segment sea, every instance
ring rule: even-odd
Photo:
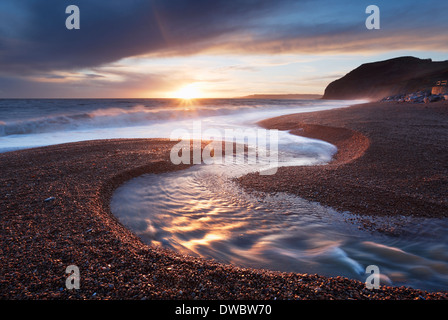
[[[302,100],[213,99],[199,99],[190,101],[174,99],[1,99],[0,104],[0,152],[64,143],[97,139],[130,138],[170,138],[174,129],[183,128],[190,130],[194,121],[200,121],[204,130],[208,128],[242,128],[253,127],[254,123],[260,120],[281,115],[300,112],[309,112],[344,107],[350,104],[346,101]]]

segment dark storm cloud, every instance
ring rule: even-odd
[[[0,63],[2,71],[12,71],[16,73],[28,73],[32,70],[56,70],[96,66],[126,57],[172,49],[181,53],[190,51],[196,44],[237,31],[256,15],[273,9],[284,1],[223,1],[219,0],[171,1],[156,1],[138,0],[124,1],[110,0],[106,1],[84,0],[67,1],[59,0],[31,1],[15,2],[7,0],[0,7],[3,16],[9,16],[0,22]],[[75,4],[81,9],[81,30],[66,30],[64,21],[68,16],[64,9],[71,4]]]
[[[352,52],[366,50],[414,49],[447,50],[446,15],[448,5],[443,2],[428,1],[424,4],[420,1],[376,1],[382,12],[382,29],[372,32],[365,29],[364,22],[366,17],[365,8],[371,2],[360,0],[316,0],[312,1],[288,0],[265,1],[255,0],[88,0],[1,0],[0,5],[0,73],[18,76],[57,70],[72,70],[103,65],[127,57],[146,54],[163,55],[186,55],[200,52],[251,53],[277,53],[288,52],[305,53]],[[65,8],[72,4],[79,6],[81,13],[81,30],[67,30],[65,26]]]

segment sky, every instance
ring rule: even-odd
[[[448,60],[448,1],[425,1],[403,0],[390,1],[336,0],[276,0],[270,1],[244,0],[44,0],[0,0],[0,98],[168,98],[186,96],[207,98],[212,97],[229,98],[255,94],[322,94],[327,85],[362,64],[402,56],[413,56],[437,61]],[[380,10],[380,30],[366,29],[366,7],[376,5]],[[77,5],[80,12],[80,29],[66,29],[66,8],[70,5]]]

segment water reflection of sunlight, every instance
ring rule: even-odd
[[[188,251],[200,255],[197,248],[203,246],[208,247],[212,247],[212,242],[223,240],[228,240],[232,238],[234,234],[233,230],[241,228],[247,228],[247,223],[239,220],[231,222],[206,216],[196,219],[189,217],[177,217],[172,220],[171,223],[166,225],[163,230],[174,236],[176,245],[175,246],[177,250],[183,252]],[[186,240],[182,235],[188,232],[201,233],[202,231],[206,234],[202,237],[197,236],[192,238],[190,237]]]
[[[191,217],[183,216],[178,216],[173,219],[170,227],[164,227],[163,229],[168,232],[172,233],[181,232],[188,232],[193,231],[202,230],[204,226],[204,223],[208,222],[212,219],[209,217],[203,217],[196,219],[192,219]]]
[[[187,213],[192,213],[197,214],[204,213],[208,215],[212,215],[216,213],[217,207],[213,202],[204,200],[193,200],[195,201],[190,201],[190,202],[189,206],[184,207],[182,211],[182,212]]]
[[[246,193],[222,173],[231,171],[223,166],[198,166],[187,170],[171,173],[147,176],[135,179],[124,188],[117,190],[114,196],[115,207],[124,202],[132,205],[121,213],[122,218],[130,219],[138,235],[142,235],[153,245],[171,248],[179,253],[214,259],[226,263],[291,272],[321,273],[328,275],[340,275],[363,280],[366,265],[380,263],[385,279],[399,285],[413,285],[426,288],[445,288],[448,281],[445,236],[448,225],[432,222],[426,226],[420,221],[410,223],[412,235],[421,233],[414,230],[417,224],[424,231],[437,229],[441,239],[435,247],[430,243],[411,240],[391,238],[362,231],[356,223],[346,224],[346,217],[352,217],[287,194],[265,195],[260,197]],[[146,220],[147,227],[143,231],[139,222],[143,214]],[[423,270],[429,278],[421,279]]]
[[[199,239],[194,239],[187,241],[181,242],[181,245],[191,251],[197,253],[196,248],[198,246],[210,246],[210,243],[214,241],[222,240],[226,240],[227,236],[223,233],[218,233],[213,232],[206,234],[203,238]]]

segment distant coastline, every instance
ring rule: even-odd
[[[254,94],[252,95],[245,96],[241,97],[238,97],[238,99],[280,99],[284,100],[291,99],[304,99],[308,100],[321,99],[323,95],[315,94]]]

